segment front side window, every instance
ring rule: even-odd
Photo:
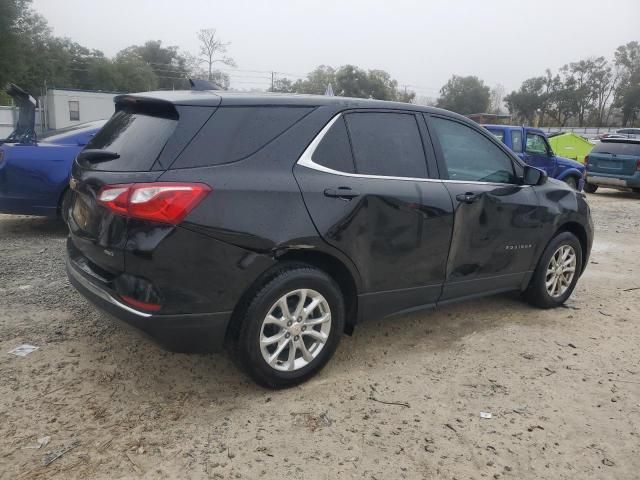
[[[503,183],[517,183],[517,179],[514,173],[513,162],[509,156],[490,140],[470,127],[458,122],[438,117],[432,117],[432,123],[440,144],[449,180],[490,182]]]
[[[351,140],[356,171],[360,174],[384,176],[423,178],[427,177],[426,161],[420,133],[416,118],[414,114],[370,112],[372,113],[348,113],[345,118]]]
[[[526,138],[526,152],[531,154],[540,155],[547,155],[548,151],[546,142],[543,136],[536,134],[531,133],[527,133]]]
[[[80,120],[80,116],[79,101],[70,101],[68,102],[69,106],[69,112],[70,116],[69,117],[70,121],[78,121]]]
[[[325,135],[313,154],[312,160],[316,163],[325,167],[335,170],[348,173],[355,173],[353,158],[345,122],[343,117],[339,117],[334,123]]]
[[[512,150],[517,153],[521,153],[523,151],[522,148],[522,132],[519,130],[512,130],[511,133],[512,146]]]

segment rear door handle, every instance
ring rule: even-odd
[[[348,187],[339,187],[337,188],[328,188],[324,190],[324,195],[327,197],[339,198],[349,200],[353,198],[358,197],[360,193]]]
[[[472,192],[467,192],[465,193],[456,195],[456,200],[457,200],[462,203],[470,204],[475,202],[475,201],[479,199],[480,195]]]

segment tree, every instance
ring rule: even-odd
[[[441,89],[437,104],[438,107],[453,111],[465,115],[486,112],[489,106],[490,98],[490,88],[483,83],[478,77],[470,76],[465,77],[453,75]]]
[[[314,94],[323,95],[330,83],[336,96],[360,98],[371,98],[383,100],[410,102],[415,98],[415,93],[410,91],[400,91],[396,80],[392,78],[388,72],[381,70],[365,70],[353,65],[345,65],[337,69],[330,66],[320,65],[306,76],[304,80],[298,80],[294,83],[287,79],[280,79],[274,83],[274,91],[289,91],[297,93]]]
[[[622,111],[624,127],[629,124],[633,126],[635,121],[640,113],[640,42],[633,41],[619,47],[615,53],[615,64],[619,72],[619,82],[615,94],[615,103]]]
[[[315,94],[322,95],[326,91],[327,85],[331,83],[335,88],[336,84],[336,72],[334,68],[326,65],[320,65],[307,75],[306,79],[302,80],[298,80],[293,84],[293,88],[296,93]],[[334,88],[334,92],[338,91]]]
[[[501,114],[504,102],[505,90],[504,86],[500,84],[496,84],[490,91],[489,112],[497,115]]]
[[[178,47],[174,46],[162,47],[162,40],[151,40],[140,46],[134,45],[121,50],[116,56],[116,62],[124,62],[130,65],[139,65],[143,62],[148,65],[157,77],[157,88],[164,89],[173,89],[188,88],[187,76],[186,59],[179,51]]]
[[[597,126],[602,126],[607,123],[610,111],[610,106],[607,112],[607,106],[609,106],[611,97],[616,87],[618,79],[617,75],[613,72],[609,62],[603,57],[594,58],[594,68],[592,74],[591,83],[592,93],[594,100],[594,117]]]
[[[269,88],[269,92],[290,93],[295,93],[295,88],[294,90],[293,84],[291,80],[286,78],[282,78],[278,79],[274,79],[273,86]]]
[[[209,81],[214,81],[214,76],[220,78],[220,74],[214,71],[213,67],[215,63],[221,63],[230,66],[236,66],[235,62],[231,57],[227,57],[223,55],[227,52],[227,48],[230,43],[226,43],[216,37],[216,29],[203,29],[198,32],[197,36],[200,43],[200,60],[205,63],[207,67],[208,77],[207,77]]]
[[[545,105],[548,99],[545,94],[545,87],[546,81],[545,77],[532,77],[524,81],[518,91],[514,91],[507,95],[504,99],[511,114],[531,125],[535,124],[536,115]]]

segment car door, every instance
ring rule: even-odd
[[[541,134],[526,130],[525,150],[524,157],[526,163],[535,167],[542,169],[547,172],[548,175],[553,177],[556,164],[555,157],[545,137]]]
[[[363,283],[359,303],[362,316],[382,316],[435,303],[440,294],[445,275],[446,261],[453,223],[451,199],[442,181],[429,177],[427,157],[435,170],[435,158],[427,135],[423,119],[412,112],[392,111],[350,111],[335,116],[310,145],[294,168],[294,173],[315,226],[324,240],[347,255],[357,267]]]
[[[505,148],[487,134],[469,124],[446,117],[433,115],[428,118],[429,128],[437,156],[440,174],[455,206],[453,234],[448,258],[445,282],[441,301],[490,292],[507,290],[519,287],[533,267],[535,247],[540,240],[541,224],[537,197],[532,187],[521,184],[519,177],[522,173],[522,167],[511,156]]]

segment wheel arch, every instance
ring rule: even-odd
[[[570,177],[574,177],[578,182],[582,177],[582,173],[577,169],[573,168],[568,168],[560,173],[557,178],[558,180],[562,180],[562,181],[566,180],[566,178]]]
[[[285,269],[303,265],[314,267],[326,273],[336,281],[343,295],[345,306],[345,333],[351,334],[357,321],[358,305],[357,294],[359,290],[357,280],[345,263],[336,257],[326,252],[313,249],[288,249],[275,257],[275,264],[262,273],[245,291],[234,308],[232,315],[227,328],[226,336],[227,340],[237,339],[240,331],[241,316],[243,311],[247,306],[258,289]]]
[[[332,277],[338,285],[343,295],[345,306],[345,329],[346,333],[351,333],[357,321],[358,305],[357,295],[359,290],[357,281],[350,269],[343,261],[332,255],[323,251],[306,249],[295,249],[289,250],[277,257],[278,262],[291,262],[304,263],[315,267],[323,271]]]
[[[584,272],[588,258],[588,239],[586,230],[580,223],[573,221],[568,221],[560,226],[555,232],[552,239],[562,232],[569,232],[575,235],[578,239],[580,243],[582,252],[582,259],[581,272]]]

